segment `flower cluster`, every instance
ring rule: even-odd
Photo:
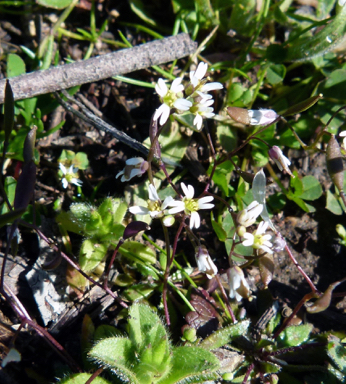
[[[211,106],[214,102],[213,98],[208,92],[215,90],[222,89],[223,87],[222,83],[214,82],[208,83],[208,78],[205,77],[208,68],[208,64],[201,62],[195,71],[191,71],[189,75],[190,79],[190,82],[184,86],[180,77],[174,80],[169,89],[164,80],[160,78],[156,84],[155,89],[161,100],[162,104],[155,112],[153,117],[154,121],[158,120],[160,125],[164,125],[167,121],[171,113],[182,114],[188,112],[195,116],[193,123],[197,130],[202,130],[203,118],[210,118],[215,115]]]
[[[182,200],[174,200],[172,196],[166,197],[164,201],[161,201],[155,188],[151,183],[149,186],[149,199],[147,202],[147,207],[137,206],[130,207],[129,209],[131,213],[139,215],[145,215],[149,214],[152,218],[164,218],[163,222],[165,226],[169,226],[174,223],[174,219],[172,215],[184,211],[185,214],[190,217],[190,228],[199,228],[200,224],[200,218],[198,210],[203,209],[210,209],[214,207],[214,204],[209,203],[213,200],[213,196],[207,196],[200,198],[194,198],[194,188],[190,185],[186,186],[183,182],[181,186],[185,195]]]

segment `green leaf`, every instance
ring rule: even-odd
[[[74,0],[37,0],[37,3],[43,6],[56,9],[63,9],[70,5]]]
[[[107,247],[103,244],[99,244],[95,242],[95,241],[91,239],[86,239],[82,244],[79,255],[79,263],[82,270],[86,272],[90,272],[94,270],[104,258],[107,252]]]
[[[100,341],[90,350],[89,355],[92,359],[96,361],[101,365],[109,368],[114,372],[128,381],[134,384],[142,384],[137,379],[133,371],[132,372],[131,362],[135,361],[134,347],[128,338],[112,337]]]
[[[298,346],[300,345],[309,339],[310,334],[313,328],[313,324],[304,324],[302,325],[294,326],[290,326],[285,329],[279,336],[279,338],[283,345],[289,347],[294,346]]]
[[[237,141],[238,139],[236,134],[236,130],[229,125],[228,125],[220,123],[217,126],[217,137],[223,149],[224,149],[228,152],[230,152],[234,150],[237,146]],[[228,163],[230,163],[229,160]]]
[[[140,0],[131,0],[129,1],[130,3],[131,9],[141,20],[150,25],[155,27],[158,25],[157,24],[153,18],[149,16],[145,10],[144,9],[144,5],[142,1]]]
[[[308,98],[308,99],[301,102],[290,107],[286,110],[283,112],[279,114],[283,116],[288,116],[300,113],[308,109],[313,106],[316,102],[322,98],[322,94],[319,94],[319,95]]]
[[[346,211],[345,208],[341,199],[337,199],[335,195],[329,189],[326,194],[326,209],[327,209],[336,215],[341,215]]]
[[[92,374],[88,373],[76,373],[78,374],[73,374],[67,377],[66,377],[59,381],[60,384],[84,384],[91,378]],[[113,383],[99,376],[92,380],[93,384],[111,384]]]
[[[322,187],[319,181],[313,176],[309,175],[310,176],[306,176],[301,180],[303,185],[303,193],[299,196],[301,199],[308,200],[315,200],[319,198],[322,194]]]
[[[329,23],[312,37],[302,36],[297,41],[293,41],[286,51],[286,61],[305,61],[317,56],[321,55],[336,48],[335,47],[340,43],[346,32],[346,25],[345,21],[346,15],[346,7],[342,7],[340,13]]]
[[[11,176],[7,176],[5,179],[4,184],[4,189],[9,202],[12,207],[14,202],[14,201],[17,182],[15,178]],[[9,211],[8,207],[6,203],[3,203],[1,208],[0,213],[3,214],[7,213]]]
[[[266,74],[269,83],[273,85],[279,84],[280,83],[284,80],[286,73],[286,68],[284,65],[280,64],[273,64],[269,66],[267,70],[267,76]]]
[[[119,336],[123,336],[123,332],[113,326],[107,324],[103,324],[98,327],[97,328],[94,335],[94,342],[107,338]]]
[[[294,171],[293,173],[295,177],[290,179],[290,185],[293,189],[294,187],[294,196],[299,197],[303,192],[303,183],[298,174],[297,171]]]
[[[151,295],[157,287],[157,284],[148,284],[142,283],[140,284],[135,284],[130,287],[123,292],[123,296],[128,300],[132,301],[132,302],[143,299]]]
[[[200,347],[201,347],[207,350],[213,350],[221,347],[231,342],[233,338],[239,337],[244,335],[247,331],[250,325],[250,320],[245,320],[232,325],[228,326],[216,331],[212,334],[206,338],[200,343]]]
[[[184,347],[178,347],[173,350],[172,363],[172,368],[168,376],[160,381],[160,384],[169,384],[186,382],[197,383],[217,378],[213,372],[220,367],[220,363],[216,356],[210,352],[200,347],[182,346]]]
[[[346,349],[345,347],[340,341],[337,337],[330,335],[328,338],[327,354],[340,371],[345,375],[346,375]]]
[[[227,237],[227,233],[226,232],[222,227],[222,225],[217,222],[213,219],[211,220],[212,226],[219,240],[223,242],[226,241]]]
[[[7,77],[9,78],[21,75],[25,73],[26,71],[25,63],[24,62],[21,58],[21,57],[15,54],[9,54],[7,58]]]
[[[82,152],[78,152],[75,156],[72,162],[73,165],[79,169],[84,170],[88,168],[89,164],[88,158],[86,153]]]
[[[156,262],[156,252],[144,244],[139,243],[135,241],[127,241],[120,247],[119,251],[122,255],[128,258],[137,262],[141,262],[147,264],[147,263],[151,264],[155,264]]]

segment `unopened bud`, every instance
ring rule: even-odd
[[[336,140],[335,135],[332,135],[328,143],[326,153],[327,165],[327,169],[330,176],[333,182],[337,189],[341,192],[343,191],[344,172],[343,163],[343,159],[338,141]]]
[[[198,270],[202,272],[205,272],[208,278],[211,279],[214,275],[218,273],[218,270],[211,258],[206,247],[204,246],[198,246],[196,249],[195,254]]]
[[[278,146],[273,146],[268,152],[268,153],[270,157],[277,165],[281,172],[283,170],[291,176],[294,177],[289,168],[289,166],[291,163],[289,159],[285,156],[283,154],[281,150]]]

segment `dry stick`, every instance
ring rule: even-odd
[[[183,33],[174,36],[151,42],[131,48],[121,50],[82,61],[50,68],[46,70],[37,71],[27,74],[11,78],[10,83],[14,96],[14,100],[20,100],[69,88],[83,84],[97,81],[118,75],[124,74],[138,70],[165,63],[190,55],[196,50],[197,44],[191,40],[188,34]],[[4,92],[6,80],[0,80],[0,104],[4,103]]]

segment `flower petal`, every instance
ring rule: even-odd
[[[132,214],[143,215],[149,214],[149,209],[145,207],[139,206],[133,206],[129,208],[129,210]]]

